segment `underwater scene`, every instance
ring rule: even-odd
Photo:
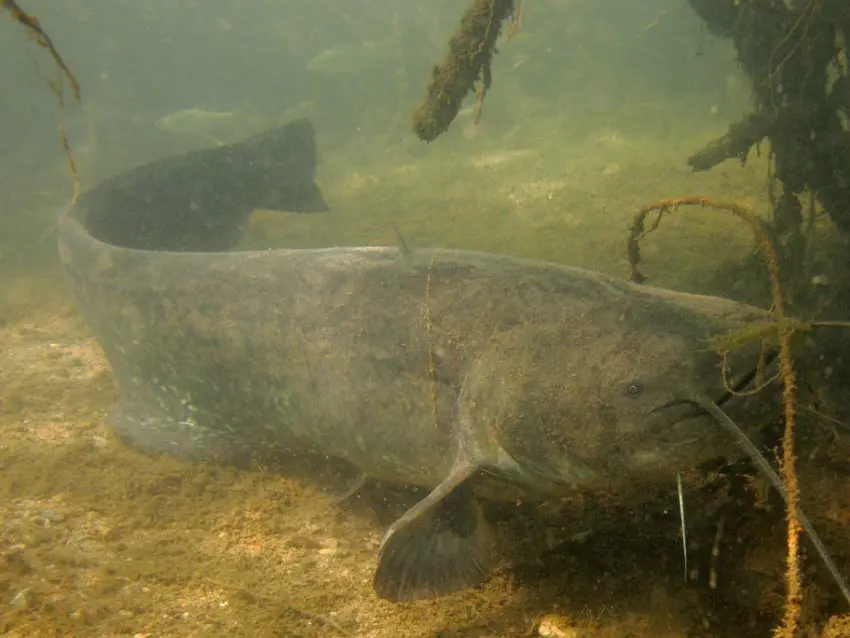
[[[845,0],[160,0],[1,0],[0,166],[0,636],[109,637],[615,638],[850,637],[850,4]]]

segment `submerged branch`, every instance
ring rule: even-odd
[[[743,162],[752,147],[768,136],[775,119],[760,113],[752,113],[747,115],[741,120],[731,125],[727,133],[711,142],[702,149],[688,158],[686,163],[696,172],[706,171],[729,158],[737,157]]]
[[[503,21],[514,15],[516,5],[515,0],[473,0],[473,4],[462,17],[460,28],[451,38],[447,55],[441,63],[433,68],[425,99],[413,116],[413,129],[422,141],[432,141],[445,131],[456,117],[467,94],[477,89],[479,110],[492,81],[491,64]]]

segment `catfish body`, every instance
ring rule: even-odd
[[[114,418],[120,434],[142,447],[192,456],[228,456],[228,446],[264,448],[306,443],[330,456],[344,458],[379,479],[426,486],[437,485],[451,469],[461,437],[497,466],[498,445],[533,464],[543,479],[582,488],[633,476],[635,471],[660,473],[701,457],[707,440],[695,443],[695,456],[686,453],[693,435],[674,442],[666,456],[632,415],[651,411],[650,394],[659,405],[673,400],[675,386],[692,377],[722,394],[716,356],[706,350],[705,337],[761,316],[759,311],[732,302],[640,288],[592,272],[482,253],[422,250],[403,257],[394,247],[218,253],[157,253],[112,247],[91,238],[73,216],[62,220],[62,256],[82,312],[104,348],[122,388],[121,404]]]
[[[378,479],[433,488],[430,494],[389,527],[382,549],[374,584],[379,595],[396,601],[435,596],[482,581],[493,554],[475,494],[514,499],[518,490],[543,497],[669,479],[675,471],[713,458],[733,447],[726,433],[685,398],[703,396],[720,404],[757,368],[758,344],[733,353],[728,381],[723,383],[720,357],[709,348],[706,339],[766,318],[764,311],[732,301],[638,286],[596,272],[492,254],[450,250],[416,250],[405,254],[394,248],[364,247],[249,252],[189,252],[173,250],[167,210],[144,207],[151,229],[144,244],[124,232],[120,209],[111,209],[121,191],[121,175],[95,197],[85,198],[59,221],[60,254],[80,309],[108,356],[122,390],[111,420],[120,435],[135,446],[196,458],[242,459],[276,450],[307,450],[343,460]],[[228,238],[211,227],[193,236],[189,225],[180,246],[217,250]]]

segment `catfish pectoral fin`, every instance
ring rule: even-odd
[[[493,556],[491,533],[469,483],[475,467],[458,468],[425,498],[407,512],[392,525],[383,540],[373,584],[376,592],[380,597],[393,601],[408,601],[436,597],[482,583],[489,574]]]

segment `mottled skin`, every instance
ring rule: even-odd
[[[706,419],[677,422],[682,409],[646,415],[694,390],[718,399],[723,393],[716,354],[706,351],[705,338],[762,317],[759,310],[729,301],[640,287],[589,271],[481,253],[425,250],[402,256],[394,247],[223,253],[152,253],[109,246],[91,238],[73,215],[61,220],[61,253],[81,308],[114,367],[124,395],[114,420],[120,433],[139,446],[198,456],[303,443],[328,455],[346,459],[370,475],[392,481],[433,487],[449,473],[460,443],[470,449],[477,461],[535,489],[594,488],[609,481],[633,481],[704,461],[728,438]],[[639,383],[644,392],[632,397],[628,388]]]

